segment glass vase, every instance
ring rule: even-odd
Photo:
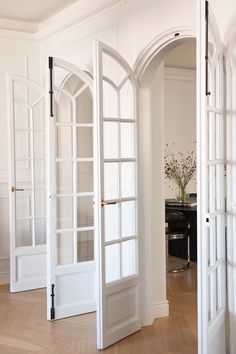
[[[179,185],[178,188],[177,196],[177,200],[180,202],[184,202],[183,203],[187,201],[189,199],[189,195],[187,191],[187,186],[181,185]]]

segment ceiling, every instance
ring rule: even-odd
[[[80,0],[0,0],[0,18],[3,19],[17,20],[20,21],[39,23],[45,20],[51,16],[62,10],[73,3]]]
[[[196,40],[192,39],[193,40],[187,40],[175,48],[166,56],[165,61],[165,66],[170,67],[180,68],[187,69],[196,69]]]

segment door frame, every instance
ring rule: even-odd
[[[155,158],[152,154],[153,147],[152,136],[158,130],[153,129],[153,119],[151,109],[151,80],[153,69],[157,70],[158,67],[170,50],[175,48],[182,41],[196,38],[196,30],[191,27],[174,27],[157,36],[144,49],[138,57],[134,65],[134,72],[139,84],[139,101],[138,130],[139,166],[142,166],[142,171],[138,171],[139,179],[139,199],[141,202],[139,208],[139,228],[141,237],[140,240],[141,244],[140,247],[142,251],[140,255],[141,261],[141,289],[145,289],[141,295],[142,301],[141,307],[142,311],[142,325],[144,326],[152,324],[154,319],[160,317],[164,317],[169,315],[169,304],[166,295],[166,276],[165,253],[165,242],[164,237],[160,240],[158,246],[160,250],[159,254],[154,254],[154,243],[157,222],[156,217],[150,210],[155,197],[153,191],[156,184],[152,177],[153,172],[150,166],[155,166]],[[158,272],[158,286],[161,291],[157,292],[153,285],[153,280],[157,280],[157,275],[153,265],[154,260],[161,255],[160,266]],[[164,211],[164,194],[159,202],[163,205],[160,218],[164,221],[160,227],[161,236],[165,234]],[[161,180],[164,188],[164,171],[162,171],[163,177]]]

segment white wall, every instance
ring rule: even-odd
[[[196,75],[195,70],[180,69],[165,67],[165,115],[165,144],[168,144],[170,150],[178,156],[178,152],[185,154],[194,150],[194,154],[196,157]],[[177,191],[176,185],[172,182],[166,179],[165,188],[165,198],[175,198]],[[196,178],[194,178],[188,183],[187,192],[196,193]]]
[[[18,39],[7,39],[5,35],[0,37],[0,43],[1,47],[0,54],[0,89],[1,93],[0,98],[0,140],[1,144],[0,153],[0,284],[5,283],[9,281],[9,230],[8,226],[9,222],[8,215],[8,207],[9,203],[8,190],[8,147],[8,129],[6,101],[6,74],[8,73],[23,76],[39,82],[39,45],[27,36],[17,34]]]

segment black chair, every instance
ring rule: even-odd
[[[182,212],[176,211],[172,210],[174,211],[168,211],[166,212],[165,221],[167,225],[166,230],[165,237],[168,242],[171,241],[175,240],[187,239],[187,259],[181,267],[175,267],[171,268],[167,267],[167,272],[174,273],[182,272],[186,270],[190,265],[190,238],[189,236],[190,224],[187,218]]]

